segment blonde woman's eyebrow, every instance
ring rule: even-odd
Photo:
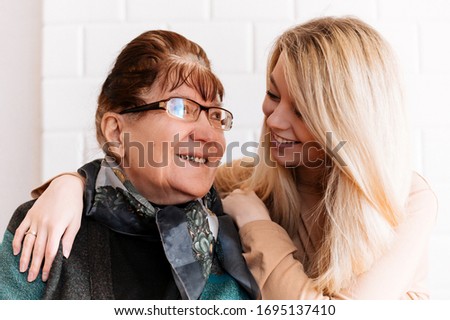
[[[272,73],[269,78],[271,83],[275,88],[278,92],[279,91],[276,83],[274,78],[273,77]]]

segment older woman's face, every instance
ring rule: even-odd
[[[198,120],[194,122],[188,122],[169,116],[165,110],[146,111],[137,121],[133,116],[124,115],[124,127],[122,131],[125,150],[123,165],[125,172],[138,191],[150,201],[157,204],[176,204],[185,202],[204,196],[209,190],[213,182],[218,163],[224,154],[225,146],[225,140],[223,130],[212,128],[208,120],[206,112],[201,112]],[[204,101],[196,90],[184,85],[170,92],[154,89],[143,97],[147,104],[173,97],[179,97],[191,99],[204,106],[219,106],[219,101]]]

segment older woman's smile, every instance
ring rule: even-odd
[[[197,163],[202,164],[204,164],[208,162],[208,160],[202,157],[195,156],[189,155],[182,155],[178,154],[178,155],[182,160],[186,160]]]

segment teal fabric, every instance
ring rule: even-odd
[[[250,298],[247,294],[231,276],[227,273],[219,274],[215,274],[211,273],[200,297],[200,300],[247,300]]]
[[[27,272],[21,273],[19,271],[19,265],[20,255],[14,256],[12,252],[12,246],[13,234],[8,230],[6,230],[3,241],[0,245],[0,299],[3,300],[9,299],[20,300],[36,300],[41,298],[45,289],[45,283],[41,281],[40,275],[35,281],[31,283],[27,281]]]
[[[19,300],[36,300],[41,299],[45,289],[45,283],[40,280],[40,277],[31,283],[26,280],[27,273],[20,273],[18,268],[19,264],[20,255],[14,256],[11,247],[13,236],[8,230],[5,233],[3,241],[0,245],[0,300],[12,299]],[[200,297],[201,300],[245,300],[250,298],[247,294],[235,280],[227,272],[220,274],[211,273]]]
[[[199,298],[201,300],[249,300],[250,298],[246,291],[243,288],[222,266],[224,265],[224,258],[222,244],[220,241],[216,241],[215,252],[212,264],[212,269],[207,281]]]

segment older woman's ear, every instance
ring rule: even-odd
[[[113,156],[119,159],[123,159],[124,155],[124,147],[122,131],[123,129],[123,120],[122,116],[116,113],[110,112],[106,112],[102,118],[101,125],[101,129],[106,140],[105,144],[103,147],[103,151],[108,154]]]

